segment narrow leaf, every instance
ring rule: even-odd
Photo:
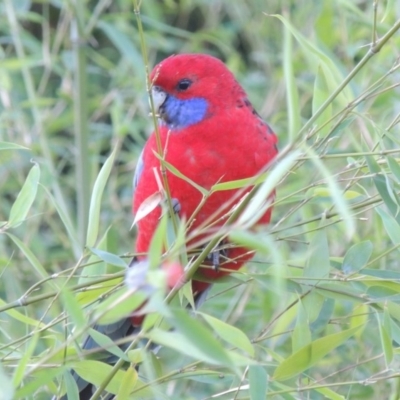
[[[253,346],[248,338],[241,330],[218,319],[206,314],[198,312],[207,322],[222,339],[236,347],[245,351],[250,355],[254,357],[254,350]]]
[[[40,177],[40,168],[36,163],[31,169],[20,192],[19,193],[11,209],[8,222],[8,227],[12,228],[18,226],[25,220],[30,209],[36,196]]]
[[[249,380],[249,384],[250,388],[249,387],[250,400],[265,400],[267,397],[267,386],[268,376],[265,370],[262,366],[256,365],[250,365],[248,375]]]
[[[88,228],[86,241],[86,245],[90,247],[94,246],[98,237],[100,218],[101,203],[104,190],[112,168],[117,149],[116,147],[106,161],[102,167],[98,175],[94,185],[91,198],[89,211]]]
[[[342,265],[342,269],[345,274],[355,273],[361,270],[366,265],[372,254],[373,248],[371,241],[363,241],[365,242],[358,243],[354,245],[346,252]]]
[[[272,378],[272,379],[277,381],[286,380],[303,372],[314,365],[330,352],[345,342],[359,330],[362,327],[360,326],[322,337],[314,341],[296,352],[283,361],[276,369]]]

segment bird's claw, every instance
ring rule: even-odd
[[[216,249],[209,253],[209,255],[207,257],[208,260],[211,261],[213,268],[215,271],[219,271],[221,256],[225,258],[227,257],[227,251],[225,248],[217,247]],[[219,243],[222,244],[224,243]]]

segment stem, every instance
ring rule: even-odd
[[[83,2],[79,0],[75,0],[74,17],[71,23],[71,41],[73,45],[74,63],[74,86],[73,90],[74,108],[74,125],[76,149],[76,166],[77,214],[78,236],[79,243],[83,247],[86,241],[86,237],[88,221],[90,194],[89,163],[88,134],[87,88],[86,61],[85,40],[83,27],[84,25],[83,20],[85,11]]]

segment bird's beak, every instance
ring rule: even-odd
[[[155,113],[161,115],[162,113],[162,107],[167,97],[167,93],[158,86],[153,86],[151,90],[152,100],[153,98],[154,109]]]

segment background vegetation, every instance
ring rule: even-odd
[[[113,388],[119,399],[130,398],[185,399],[300,399],[399,399],[400,289],[399,248],[400,244],[399,89],[400,9],[397,1],[229,0],[145,0],[139,5],[131,0],[70,1],[64,0],[3,0],[0,4],[0,222],[0,361],[0,399],[48,399],[72,379],[68,367],[73,365],[86,377],[98,383],[113,373],[104,364],[80,358],[79,344],[94,320],[110,321],[122,313],[121,308],[97,301],[112,291],[123,275],[124,255],[132,252],[135,233],[130,212],[132,175],[141,149],[152,127],[146,90],[146,70],[171,53],[204,52],[220,57],[237,76],[256,108],[278,134],[282,156],[261,190],[277,179],[278,189],[271,226],[255,234],[249,233],[244,224],[235,226],[234,238],[258,249],[258,255],[239,273],[214,286],[197,317],[190,317],[178,307],[163,307],[160,292],[152,299],[174,330],[156,325],[154,316],[148,320],[142,336],[163,344],[157,360],[148,350],[131,350],[126,359],[142,363],[138,377],[133,368],[115,375]],[[258,204],[251,201],[247,209],[252,213]]]

